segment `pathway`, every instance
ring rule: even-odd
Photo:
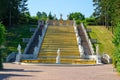
[[[111,64],[107,65],[90,66],[39,66],[31,65],[33,66],[27,65],[22,65],[6,63],[4,65],[5,70],[1,71],[0,72],[0,80],[120,80],[120,76],[115,72],[113,72],[112,66]]]

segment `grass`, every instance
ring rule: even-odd
[[[99,45],[99,50],[100,54],[105,53],[109,54],[111,56],[115,48],[113,42],[112,44],[113,36],[112,32],[107,29],[103,26],[87,26],[87,28],[91,28],[92,30],[93,31],[89,33],[91,38],[93,39],[97,39],[98,40],[98,44],[94,44],[96,45],[94,46]]]
[[[21,44],[22,49],[22,53],[25,47],[26,47],[26,43],[24,43],[22,42],[22,38],[30,38],[32,36],[33,32],[30,32],[30,28],[34,28],[37,26],[29,25],[18,25],[20,26],[16,26],[7,30],[6,32],[6,36],[5,47],[6,47],[5,51],[6,55],[12,52],[17,52],[17,48],[18,44]]]

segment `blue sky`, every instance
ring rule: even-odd
[[[35,16],[38,11],[43,12],[43,11],[47,13],[48,15],[50,11],[51,12],[53,16],[55,13],[58,19],[60,18],[60,14],[63,14],[63,19],[64,19],[68,18],[66,16],[71,13],[74,12],[80,12],[86,16],[84,17],[88,17],[93,13],[94,9],[93,5],[92,0],[28,0],[28,7],[31,15],[34,16]]]

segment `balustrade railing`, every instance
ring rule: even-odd
[[[81,58],[84,58],[84,50],[82,45],[81,44],[81,38],[78,33],[76,22],[74,19],[74,25],[73,23],[75,33],[78,46],[79,52]]]
[[[94,51],[92,45],[92,44],[87,34],[87,32],[82,22],[81,24],[82,29],[84,32],[85,36],[87,40],[87,42],[88,44],[92,55],[94,55]]]

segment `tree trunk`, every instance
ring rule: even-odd
[[[10,8],[9,17],[9,27],[11,27],[11,10]]]
[[[0,52],[0,70],[4,69],[3,68],[2,58],[1,51]]]

